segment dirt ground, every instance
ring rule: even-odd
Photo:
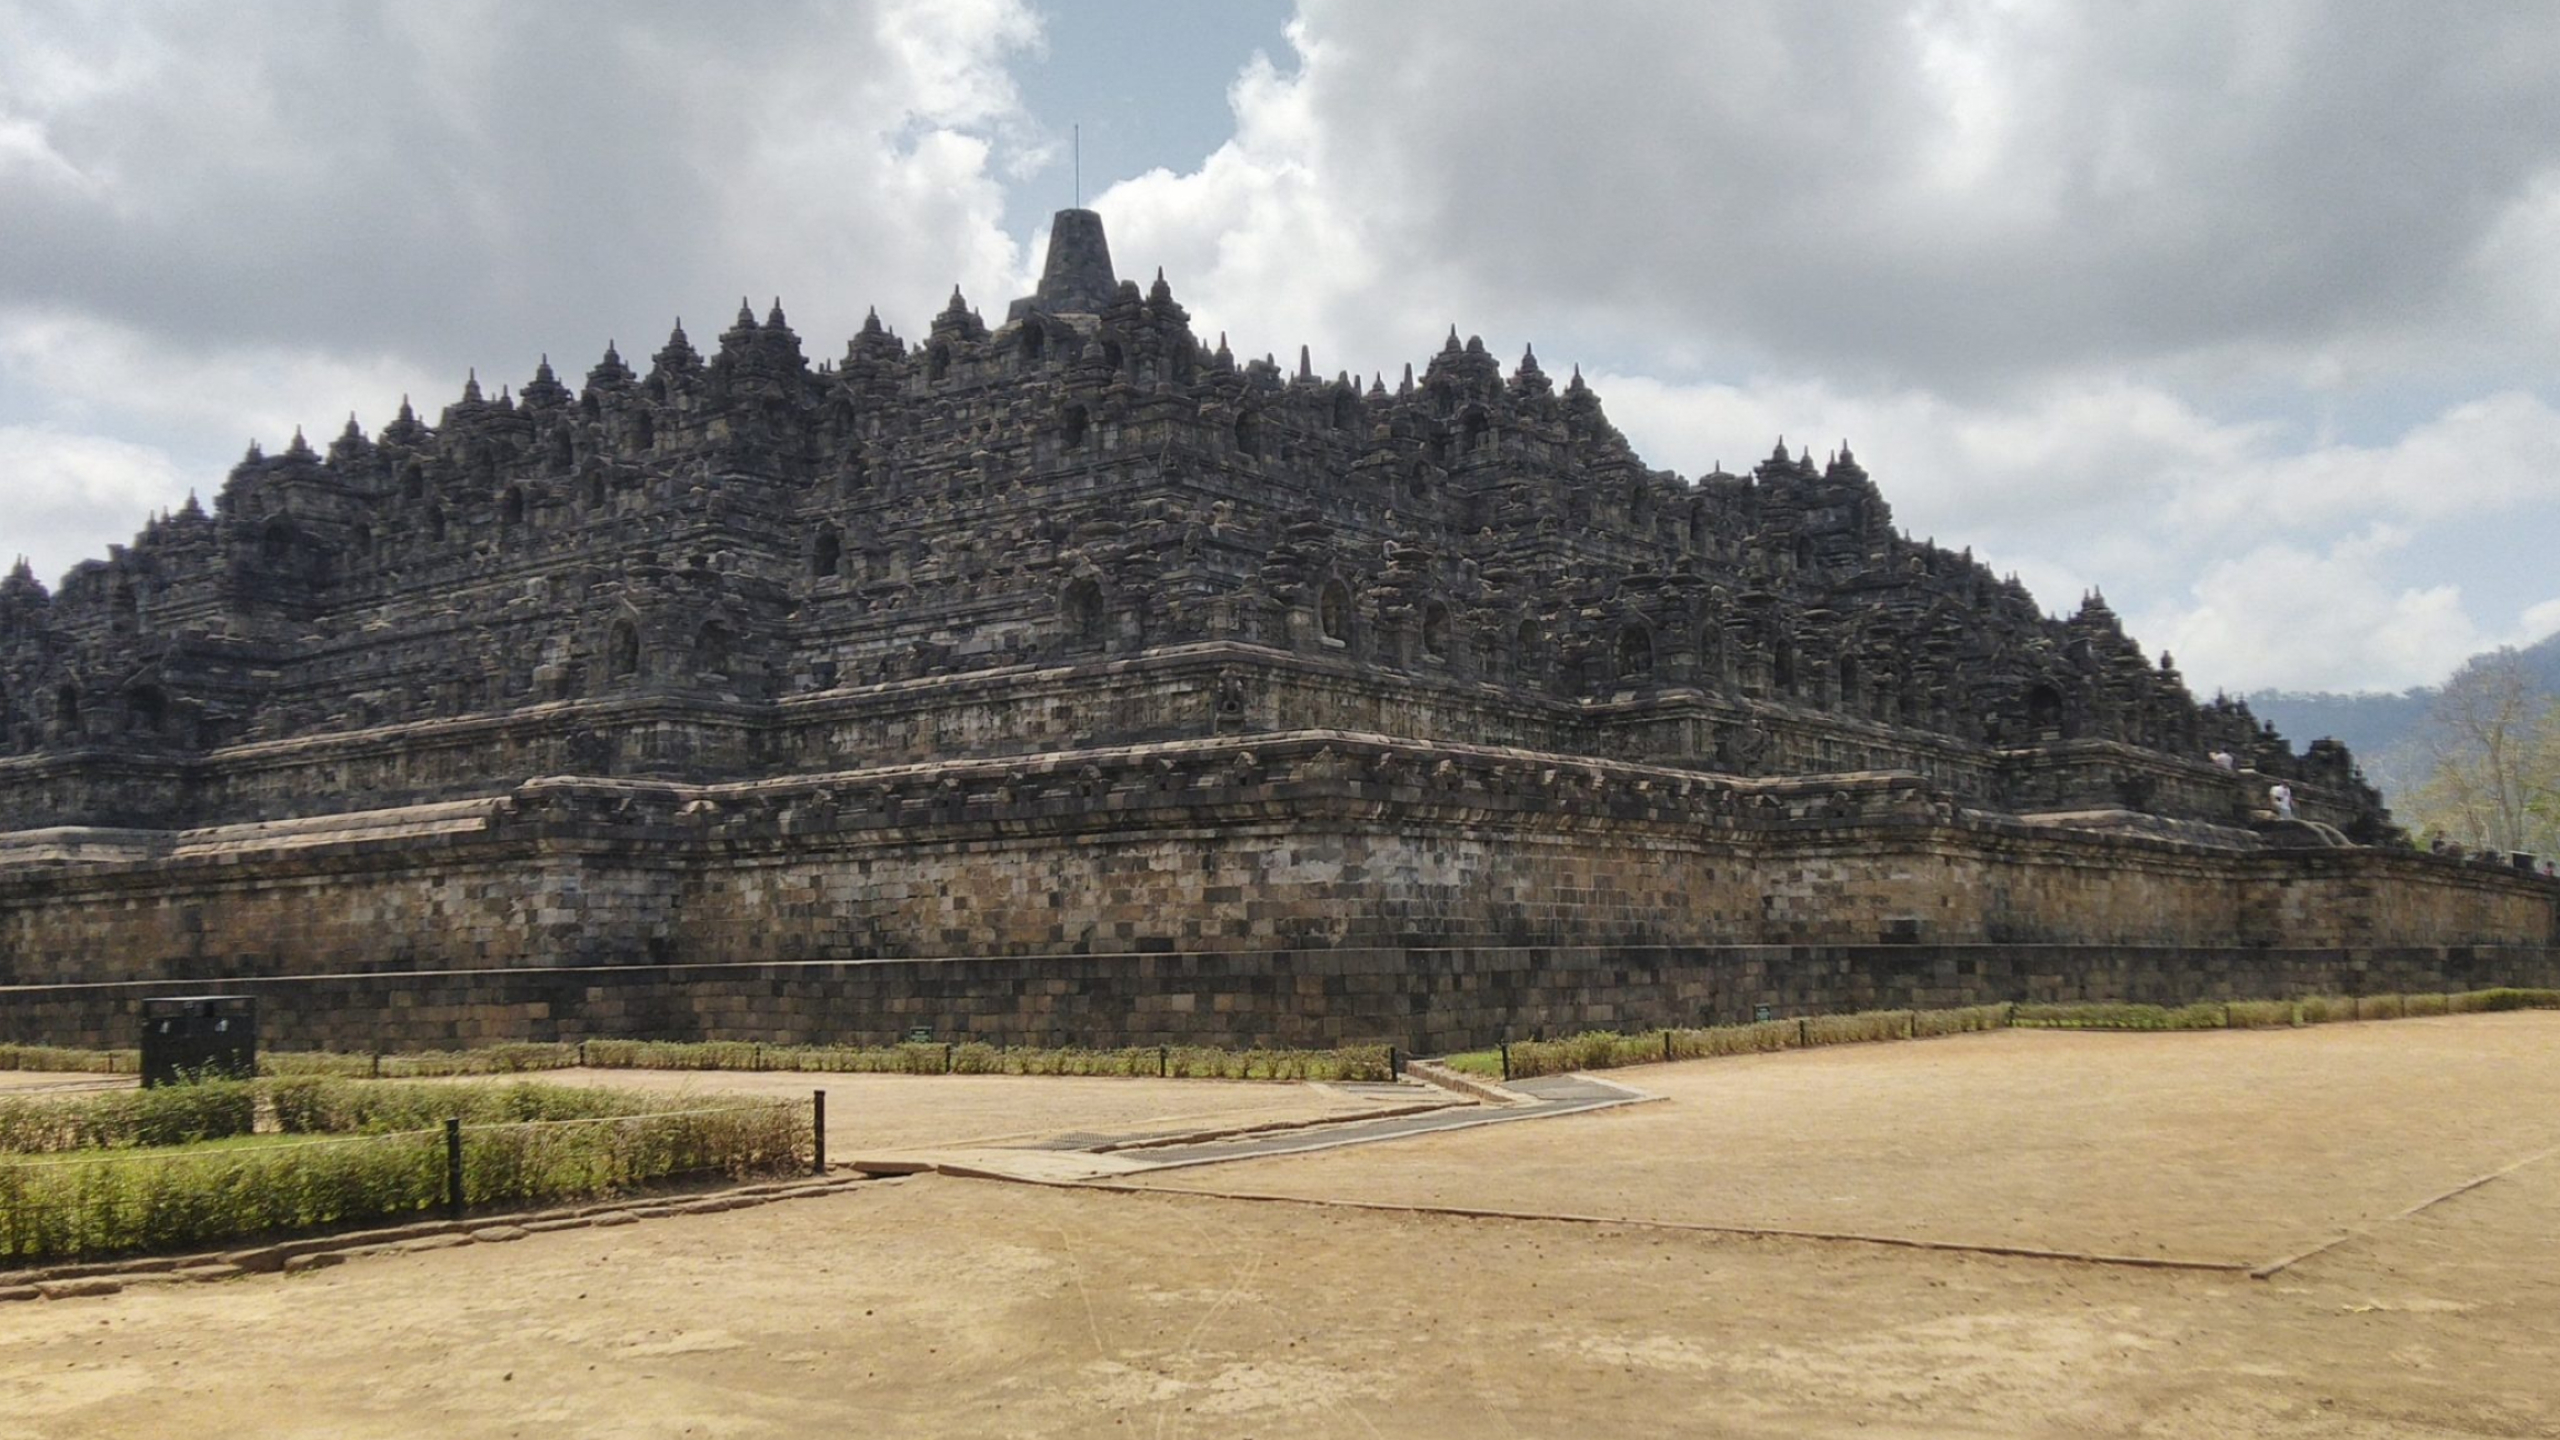
[[[2560,1011],[2173,1036],[2026,1030],[1642,1067],[1606,1073],[1665,1099],[1522,1136],[1502,1126],[1397,1144],[1175,1172],[1153,1183],[1177,1187],[1905,1236],[1949,1241],[2259,1264],[2395,1212],[2560,1141]]]
[[[1650,1228],[1427,1216],[1175,1193],[1108,1193],[931,1177],[868,1183],[827,1198],[356,1262],[314,1273],[0,1307],[0,1435],[737,1436],[853,1431],[909,1435],[2560,1436],[2560,1158],[2532,1158],[2560,1141],[2560,1016],[2506,1015],[2227,1035],[1996,1035],[1614,1072],[1666,1101],[1619,1111],[1163,1175],[1157,1183],[1738,1223],[1764,1222],[2254,1260],[2352,1224],[2371,1231],[2271,1279]],[[2505,1177],[2397,1220],[2398,1210],[2522,1159]]]
[[[139,1083],[137,1077],[57,1072],[0,1071],[0,1095],[41,1095],[83,1093],[93,1091],[135,1088]]]

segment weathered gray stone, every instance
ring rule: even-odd
[[[2166,657],[2149,661],[2094,595],[2064,622],[1966,557],[1907,539],[1847,447],[1687,481],[1642,465],[1589,390],[1457,339],[1393,392],[1203,346],[1168,288],[1117,282],[1096,216],[1065,212],[1041,287],[992,331],[956,295],[917,347],[868,322],[839,362],[810,368],[780,311],[742,311],[707,358],[678,329],[643,377],[610,349],[575,395],[545,366],[514,396],[467,388],[441,415],[244,459],[207,512],[191,503],[48,592],[21,568],[0,590],[0,972],[10,1037],[116,1039],[151,986],[270,985],[272,1040],[362,1046],[621,1033],[876,1037],[912,1027],[1037,1039],[1419,1036],[1730,1009],[1737,946],[1882,946],[1999,958],[2021,944],[2150,948],[2178,984],[2209,992],[2228,954],[2264,949],[2550,945],[2553,888],[2513,872],[2407,852],[2342,748],[2293,749],[2233,702],[2195,703]],[[1912,977],[1860,961],[1856,976],[1763,975],[1747,988],[1793,1006],[1997,993],[1979,976]],[[1675,958],[1529,985],[1503,956]],[[2169,985],[2075,959],[2053,987]],[[2259,813],[2280,779],[2311,824]]]

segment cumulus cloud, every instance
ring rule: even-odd
[[[2458,584],[2397,587],[2380,563],[2407,538],[2384,526],[2316,551],[2278,540],[2211,564],[2193,586],[2192,602],[2143,617],[2144,629],[2174,651],[2188,670],[2257,676],[2263,684],[2304,691],[2391,688],[2437,682],[2444,674],[2444,656],[2459,656],[2521,637],[2487,633],[2464,611]]]
[[[2490,236],[2547,203],[2560,117],[2560,33],[2531,7],[2160,4],[2133,8],[1934,2],[1891,12],[1782,4],[1563,9],[1517,0],[1449,7],[1307,0],[1293,33],[1299,65],[1285,81],[1251,74],[1237,89],[1238,144],[1192,179],[1195,192],[1235,195],[1306,172],[1327,197],[1327,265],[1356,245],[1401,281],[1479,300],[1501,297],[1653,336],[1637,353],[1957,389],[2189,353],[2298,367],[2302,345],[2468,328],[2510,291],[2507,274],[2478,264]],[[1246,211],[1225,211],[1221,244],[1244,248],[1268,230]]]
[[[185,495],[187,480],[168,455],[152,447],[28,426],[0,426],[0,479],[10,488],[10,527],[0,547],[0,565],[25,556],[48,578],[95,550],[98,535],[136,532],[150,513],[171,508]]]
[[[777,290],[830,337],[851,332],[870,300],[912,304],[920,321],[956,280],[993,293],[1021,269],[1015,244],[998,229],[1000,153],[1035,141],[1004,64],[1038,37],[1037,19],[1017,0],[903,0],[874,6],[709,11],[689,6],[434,6],[14,7],[0,17],[0,174],[8,185],[0,304],[46,307],[186,342],[401,351],[459,375],[474,360],[514,374],[546,348],[582,365],[614,334],[628,346],[653,345],[678,306],[717,324],[744,290],[761,304]]]

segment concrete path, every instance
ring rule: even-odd
[[[1053,1184],[1128,1179],[1166,1170],[1380,1143],[1480,1126],[1550,1118],[1645,1102],[1656,1097],[1616,1083],[1580,1074],[1519,1081],[1503,1088],[1514,1103],[1497,1104],[1473,1100],[1413,1082],[1352,1087],[1383,1101],[1409,1100],[1408,1106],[1383,1115],[1262,1127],[1242,1132],[1181,1137],[1080,1134],[1015,1145],[915,1149],[857,1155],[847,1163],[858,1172],[885,1175],[932,1172]]]

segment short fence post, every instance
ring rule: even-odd
[[[823,1176],[827,1169],[826,1146],[826,1091],[822,1088],[813,1090],[813,1173]]]
[[[2223,1007],[2223,1028],[2231,1028],[2231,1001],[2225,1000]]]
[[[1673,1059],[1673,1042],[1671,1030],[1667,1026],[1662,1032],[1662,1060],[1667,1063]]]
[[[1397,1046],[1391,1044],[1388,1048],[1388,1056],[1390,1080],[1401,1079],[1402,1067]]]
[[[1799,1048],[1809,1048],[1809,1019],[1800,1016],[1798,1024],[1799,1028]]]
[[[943,1073],[947,1075],[953,1072],[954,1064],[954,1045],[950,1042],[946,1042],[943,1048],[944,1069]]]
[[[446,1207],[449,1217],[459,1219],[464,1214],[465,1203],[462,1125],[458,1117],[449,1117],[445,1122],[446,1174]]]
[[[1906,1032],[1906,1039],[1916,1039],[1916,1030],[1917,1012],[1916,1008],[1908,1012]]]
[[[577,1063],[580,1068],[585,1068],[587,1064],[587,1042],[584,1038],[578,1042],[577,1051]]]
[[[1159,1078],[1167,1078],[1169,1074],[1169,1046],[1159,1044]]]
[[[762,1067],[761,1058],[762,1047],[759,1041],[751,1046],[751,1062],[750,1069],[754,1071],[761,1071]]]
[[[1502,1079],[1506,1082],[1512,1080],[1512,1070],[1507,1037],[1498,1042],[1500,1054]]]
[[[379,1051],[375,1051],[371,1057],[371,1078],[379,1079],[381,1075],[381,1063],[382,1057]]]

